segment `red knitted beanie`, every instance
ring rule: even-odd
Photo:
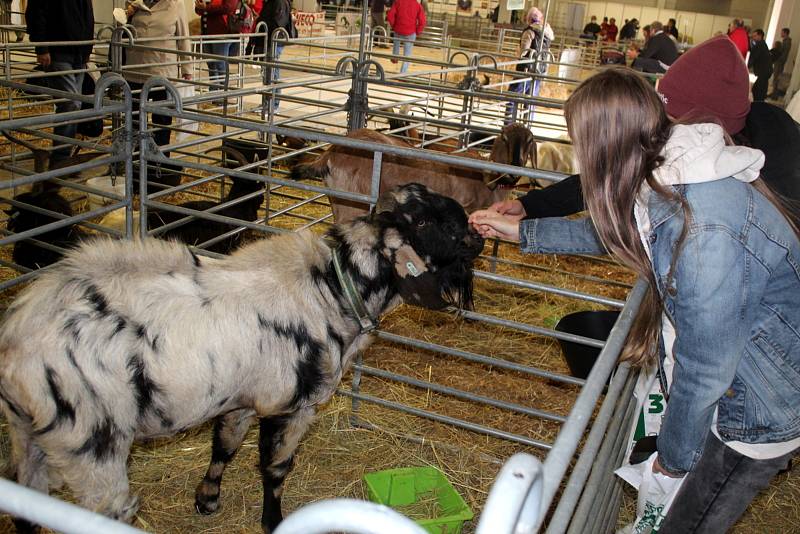
[[[667,71],[663,78],[659,81],[658,90],[664,97],[667,113],[674,118],[688,120],[702,120],[717,119],[729,134],[736,134],[744,128],[746,117],[750,109],[750,89],[748,72],[745,62],[734,44],[725,36],[719,36],[710,39],[685,52]]]

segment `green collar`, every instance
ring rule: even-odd
[[[361,328],[360,334],[370,333],[378,327],[379,321],[372,317],[366,308],[366,306],[359,292],[355,289],[355,284],[352,278],[343,268],[340,255],[340,246],[336,246],[332,251],[332,258],[334,267],[338,281],[346,297],[352,311],[358,320]]]

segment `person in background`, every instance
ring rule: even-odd
[[[620,41],[627,40],[631,40],[635,39],[639,28],[639,23],[637,19],[633,18],[627,22],[623,26],[620,31],[619,38]]]
[[[679,41],[679,33],[677,27],[677,22],[675,18],[670,18],[667,23],[665,27],[665,32],[672,36],[676,42]]]
[[[144,84],[150,77],[159,76],[175,81],[179,76],[185,80],[191,80],[191,65],[186,63],[174,64],[178,61],[186,61],[188,56],[161,51],[167,49],[190,54],[191,48],[184,4],[181,0],[144,0],[143,4],[128,3],[126,10],[129,24],[135,28],[137,38],[155,39],[148,42],[148,47],[133,47],[126,50],[124,76],[133,91],[141,91]],[[155,143],[160,147],[170,143],[171,130],[164,128],[154,130],[153,136]],[[153,102],[167,100],[166,89],[156,88],[148,93]],[[169,126],[172,122],[172,118],[165,115],[154,114],[152,118],[153,123],[163,126]],[[139,97],[137,93],[134,97],[134,113],[139,110]]]
[[[597,35],[601,32],[601,28],[599,24],[597,24],[597,16],[592,15],[589,22],[584,26],[581,38],[597,39]]]
[[[618,27],[616,25],[616,18],[611,18],[608,25],[606,29],[606,33],[605,40],[609,42],[615,42],[619,31]]]
[[[195,0],[195,13],[201,16],[201,27],[203,36],[225,35],[229,33],[227,22],[228,16],[235,12],[239,4],[239,0]],[[239,53],[239,42],[231,38],[221,41],[204,43],[204,53],[227,57],[236,57]],[[228,61],[221,59],[212,59],[208,62],[209,76],[214,89],[220,90],[224,88],[225,79],[229,71]]]
[[[676,43],[668,34],[663,31],[663,27],[660,22],[656,21],[650,24],[651,30],[651,34],[644,48],[640,51],[633,49],[629,50],[628,57],[633,59],[632,68],[645,72],[652,73],[662,73],[666,71],[666,68],[673,64],[679,55]]]
[[[755,102],[765,100],[767,96],[770,76],[772,75],[772,63],[769,49],[764,39],[764,32],[760,29],[755,29],[752,34],[752,46],[748,63],[748,68],[755,74],[757,78],[752,88],[753,100]]]
[[[650,25],[648,24],[649,25],[645,25],[642,29],[643,41],[643,45],[646,46],[649,41],[649,40],[652,35],[652,29]]]
[[[31,42],[76,41],[90,41],[94,39],[94,14],[91,0],[62,0],[55,2],[47,0],[29,0],[25,14]],[[61,46],[35,46],[36,61],[43,70],[50,72],[84,70],[93,48],[91,44],[69,45]],[[49,85],[55,89],[81,95],[84,72],[77,72],[48,77]],[[56,167],[70,156],[72,146],[59,146],[60,142],[54,140],[54,148],[50,157],[50,168]],[[74,139],[77,132],[77,124],[59,124],[53,128],[53,134]],[[80,110],[80,101],[65,100],[56,104],[56,114]]]
[[[607,33],[607,29],[609,25],[609,18],[607,17],[603,17],[603,20],[601,24],[600,23],[601,33],[605,36]]]
[[[772,48],[770,50],[770,56],[774,66],[775,63],[781,55],[782,51],[781,52],[782,41],[775,41]]]
[[[535,59],[539,52],[547,52],[554,37],[554,32],[548,23],[543,26],[544,16],[538,8],[532,7],[525,16],[527,26],[521,35],[519,47],[517,51],[517,57],[521,59]],[[540,89],[541,80],[535,74],[546,74],[548,64],[539,62],[522,62],[517,64],[515,68],[517,72],[526,72],[534,75],[533,82],[533,96],[538,96]],[[518,81],[510,84],[510,91],[524,95],[528,94],[530,87],[530,81]],[[506,123],[514,122],[518,105],[518,102],[509,102],[507,106]]]
[[[267,27],[267,50],[271,50],[273,41],[272,34],[277,28],[283,28],[291,38],[293,32],[292,11],[291,0],[265,0],[257,22],[264,22]],[[275,45],[274,61],[279,61],[285,46],[279,41]],[[264,54],[263,48],[264,44],[263,39],[259,39],[255,47],[255,52],[258,56]],[[280,78],[280,68],[274,67],[272,73],[273,81],[277,82]],[[281,100],[276,98],[272,102],[272,107],[273,111],[277,111]],[[275,94],[280,94],[281,90],[277,89]]]
[[[249,33],[254,33],[258,22],[258,19],[263,8],[263,0],[244,0],[247,5],[252,9],[255,17],[255,20]],[[254,53],[257,45],[257,37],[250,37],[246,43],[245,56],[251,57]],[[262,39],[262,47],[263,45],[263,37]]]
[[[420,4],[417,0],[395,0],[387,15],[387,19],[394,32],[393,55],[398,55],[401,43],[403,46],[403,56],[408,57],[411,55],[414,42],[417,36],[422,33],[426,25],[426,19],[425,12]],[[404,60],[401,65],[400,72],[404,73],[408,71],[409,63]],[[397,63],[397,59],[393,58],[391,63]]]
[[[667,114],[679,121],[701,120],[720,124],[737,145],[747,146],[761,150],[766,155],[761,174],[765,182],[776,192],[791,203],[800,204],[800,131],[791,116],[782,109],[766,102],[751,102],[749,77],[745,63],[735,45],[723,34],[699,44],[682,55],[658,82],[657,91],[664,96]],[[519,199],[495,203],[490,209],[521,219],[566,216],[585,210],[579,175],[573,175],[542,189],[530,191]]]
[[[784,92],[780,91],[779,86],[779,80],[783,72],[790,55],[792,44],[789,28],[783,28],[781,31],[782,42],[781,40],[780,54],[774,61],[774,67],[773,86],[772,97],[775,98],[783,96]]]
[[[712,123],[672,124],[657,93],[645,79],[628,69],[611,68],[588,79],[568,98],[564,112],[579,166],[590,218],[575,219],[553,218],[518,222],[491,210],[475,211],[468,220],[481,235],[519,241],[522,252],[540,254],[612,254],[647,282],[646,293],[621,356],[633,365],[658,366],[670,392],[651,469],[658,476],[684,479],[658,532],[664,534],[727,532],[800,447],[800,334],[796,326],[800,323],[800,222],[758,177],[765,158],[760,150],[726,145],[723,127]],[[667,359],[674,362],[671,373],[664,372],[660,363]]]
[[[385,14],[386,0],[370,0],[370,15],[372,28],[373,30],[380,27],[386,29]],[[380,48],[389,48],[384,38],[376,38],[376,45]],[[477,11],[475,12],[479,15]]]
[[[744,27],[744,20],[736,18],[729,25],[728,37],[733,41],[743,58],[745,58],[749,50],[750,41],[747,30]]]

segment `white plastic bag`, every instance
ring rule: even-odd
[[[637,516],[634,522],[618,530],[617,534],[656,534],[685,478],[674,478],[658,473],[654,473],[652,468],[658,453],[653,453],[647,460],[635,465],[627,465],[617,469],[615,473],[638,490],[637,509]]]
[[[187,99],[195,96],[195,86],[191,84],[182,84],[177,86],[177,89],[183,101]],[[194,132],[198,131],[199,126],[197,122],[184,119],[176,119],[176,127],[186,130],[190,130]],[[185,140],[192,134],[188,132],[181,131],[176,133],[175,138],[175,142],[181,142]],[[184,102],[183,109],[191,109],[193,106],[187,106]]]

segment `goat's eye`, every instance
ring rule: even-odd
[[[417,227],[420,228],[425,227],[428,222],[428,221],[424,219],[417,221]]]

